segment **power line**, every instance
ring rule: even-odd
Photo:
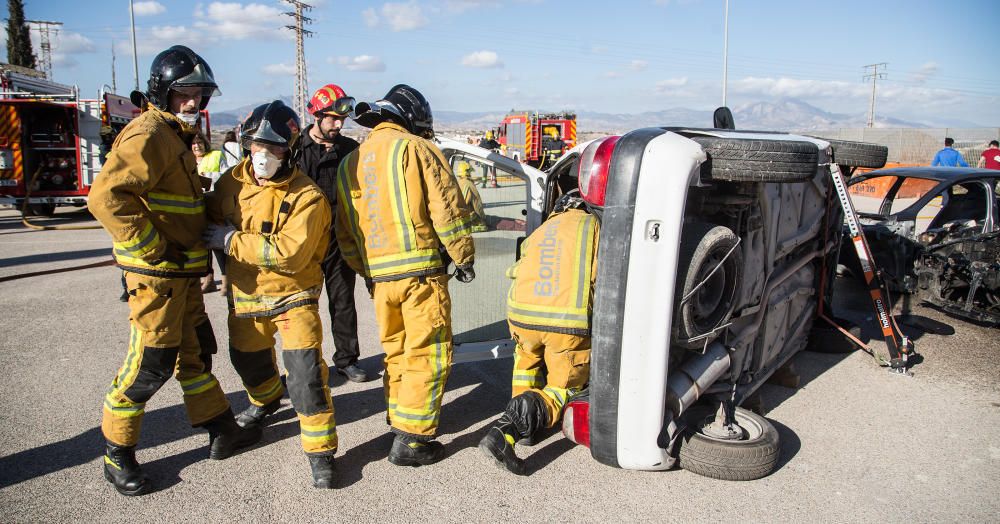
[[[872,79],[872,91],[869,116],[867,124],[867,127],[871,128],[874,126],[875,114],[876,88],[877,79],[885,79],[885,73],[880,73],[878,68],[882,67],[883,69],[887,68],[887,63],[868,64],[864,66],[865,70],[871,70],[872,72],[863,76],[863,80]]]
[[[293,95],[293,108],[305,125],[309,118],[305,109],[307,93],[307,75],[304,54],[304,36],[312,36],[314,32],[304,29],[303,24],[313,22],[310,18],[303,15],[303,11],[311,10],[312,6],[296,0],[282,0],[295,8],[294,12],[283,13],[295,19],[295,24],[284,26],[296,32],[296,72],[295,91]]]
[[[51,45],[50,32],[52,36],[58,35],[58,26],[64,25],[62,22],[58,22],[34,20],[25,20],[26,23],[35,24],[40,35],[41,63],[41,70],[46,74],[46,78],[52,79]]]

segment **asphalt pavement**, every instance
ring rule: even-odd
[[[120,273],[114,267],[97,267],[0,282],[0,368],[6,372],[0,393],[0,522],[351,521],[363,522],[458,521],[518,522],[697,521],[785,522],[952,521],[997,522],[1000,518],[1000,347],[996,329],[975,326],[916,303],[907,303],[907,325],[923,358],[911,377],[892,376],[861,351],[843,355],[803,352],[793,360],[802,380],[796,390],[769,384],[762,389],[762,408],[779,431],[783,449],[777,470],[765,479],[739,483],[711,480],[680,470],[661,472],[625,471],[604,466],[557,434],[530,448],[519,446],[531,473],[519,478],[488,464],[475,446],[487,425],[503,408],[509,393],[510,359],[457,365],[448,381],[439,433],[449,456],[439,464],[417,468],[399,468],[385,461],[391,440],[385,421],[380,379],[355,385],[334,374],[332,382],[340,438],[338,490],[313,490],[307,461],[301,451],[296,418],[286,400],[258,446],[224,461],[208,461],[207,433],[188,426],[177,381],[171,381],[148,403],[138,457],[158,490],[141,498],[123,498],[101,477],[101,398],[124,356],[128,337],[127,305],[118,301]],[[0,209],[0,277],[101,262],[110,256],[110,241],[102,230],[36,232],[24,228],[16,211]],[[213,368],[236,411],[248,404],[226,354],[225,300],[216,292],[205,297],[221,348]],[[357,287],[363,366],[373,375],[381,369],[381,356],[371,301],[361,284]],[[94,224],[83,210],[61,209],[50,223]],[[836,293],[856,297],[864,290],[850,282],[840,282]],[[850,312],[863,323],[869,316],[861,303]],[[327,332],[326,358],[332,354]]]

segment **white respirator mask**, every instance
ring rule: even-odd
[[[255,176],[261,179],[270,179],[276,174],[281,165],[281,159],[280,159],[268,151],[258,151],[252,155],[251,160]]]
[[[190,126],[195,127],[197,124],[200,117],[200,113],[186,113],[180,112],[174,114],[177,118],[181,120]]]

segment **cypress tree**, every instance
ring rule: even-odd
[[[7,29],[7,47],[8,63],[29,68],[36,69],[36,59],[33,51],[28,27],[25,22],[23,0],[8,0],[9,15]]]

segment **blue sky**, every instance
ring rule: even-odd
[[[313,0],[308,28],[316,33],[305,41],[310,92],[328,81],[338,83],[359,99],[377,99],[395,83],[405,82],[424,92],[435,110],[500,111],[515,108],[633,113],[673,108],[712,109],[721,103],[724,0],[633,0],[603,1],[507,0],[418,0],[387,2]],[[864,64],[887,62],[887,78],[879,82],[878,114],[922,122],[972,122],[991,127],[1000,126],[1000,38],[996,29],[997,5],[989,1],[841,1],[730,0],[728,102],[731,107],[790,96],[835,113],[866,114],[872,85],[862,80]],[[292,93],[294,84],[295,44],[288,29],[290,5],[276,1],[240,2],[199,2],[184,0],[136,1],[140,83],[144,86],[152,56],[174,43],[187,44],[205,57],[214,70],[224,95],[212,101],[210,109],[225,110]],[[79,86],[85,95],[95,94],[102,84],[111,84],[111,47],[116,46],[118,92],[127,92],[134,85],[127,0],[25,0],[26,18],[64,22],[54,46],[54,79]]]

